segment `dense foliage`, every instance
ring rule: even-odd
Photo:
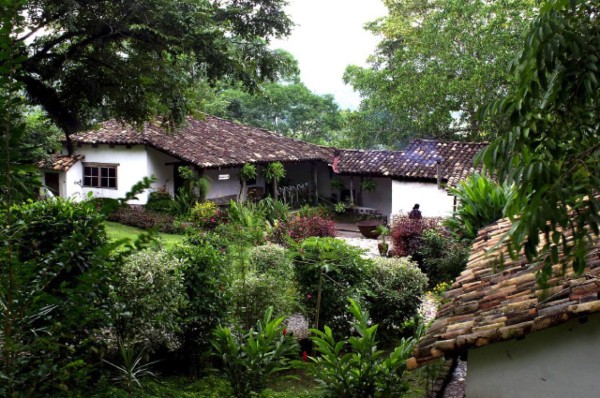
[[[170,0],[127,2],[97,1],[92,4],[82,1],[37,0],[20,3],[17,10],[21,17],[12,31],[18,56],[23,58],[22,69],[15,77],[24,85],[29,101],[41,105],[67,135],[77,131],[99,115],[137,122],[143,121],[158,113],[165,115],[168,122],[180,123],[186,113],[194,108],[195,92],[191,88],[195,82],[220,78],[237,80],[247,87],[254,87],[258,81],[278,77],[279,73],[288,63],[288,58],[267,47],[268,39],[289,34],[291,22],[282,10],[284,2],[279,0],[249,1],[174,1]],[[0,62],[0,68],[5,65],[4,57]]]
[[[390,235],[393,247],[393,251],[394,255],[402,257],[411,256],[418,252],[421,245],[421,236],[424,231],[431,229],[435,229],[439,228],[440,219],[436,218],[410,219],[407,215],[398,215],[393,218]]]
[[[450,218],[444,220],[444,225],[449,228],[452,232],[460,236],[471,240],[476,237],[478,230],[502,218],[504,214],[504,209],[514,191],[514,186],[507,184],[500,184],[485,175],[475,174],[459,183],[458,187],[449,189],[449,192],[458,199],[458,205],[456,210]]]
[[[173,210],[173,198],[169,192],[161,191],[155,191],[149,193],[147,202],[144,209],[157,213],[163,213],[170,214]]]
[[[156,228],[158,231],[166,233],[172,233],[178,230],[175,224],[174,225],[175,218],[168,214],[162,213],[158,213],[137,207],[125,207],[120,207],[109,215],[106,219],[126,225],[142,229],[146,229]]]
[[[174,254],[182,264],[183,282],[186,294],[187,303],[182,312],[183,320],[183,336],[182,353],[185,358],[188,370],[193,375],[197,375],[207,359],[208,354],[209,338],[214,328],[225,320],[228,314],[227,307],[230,302],[230,296],[228,292],[229,278],[225,255],[222,250],[210,236],[189,236],[184,245],[176,249]]]
[[[441,283],[452,281],[464,270],[467,263],[471,241],[458,239],[446,231],[437,229],[430,229],[423,232],[420,239],[421,241],[419,249],[413,257],[417,260],[420,268],[427,276],[429,280],[429,287],[432,288]]]
[[[513,90],[518,80],[506,70],[510,62],[517,54],[528,25],[535,11],[535,2],[531,0],[494,1],[414,0],[403,1],[391,0],[385,2],[390,15],[368,25],[367,29],[382,37],[375,54],[370,58],[370,68],[351,66],[347,68],[345,78],[363,97],[359,110],[350,116],[349,133],[355,146],[363,147],[386,146],[397,147],[415,136],[443,139],[478,139],[497,132],[504,117],[490,118],[482,124],[477,112],[489,101],[503,97]]]
[[[421,298],[424,293],[428,283],[427,276],[418,269],[417,264],[406,258],[389,258],[379,257],[374,259],[374,265],[371,270],[372,274],[369,281],[369,292],[367,299],[369,305],[371,317],[374,323],[378,324],[383,336],[388,340],[401,335],[403,323],[413,318],[416,314],[421,302]]]
[[[318,95],[313,93],[301,82],[296,78],[291,82],[266,83],[259,92],[249,93],[237,88],[231,88],[224,90],[218,94],[218,100],[211,105],[207,107],[207,112],[253,126],[264,128],[284,135],[311,142],[320,143],[329,143],[333,140],[336,131],[342,128],[343,119],[338,106],[331,95]]]
[[[406,361],[412,354],[412,350],[416,342],[415,338],[403,339],[388,357],[382,350],[378,350],[377,331],[379,326],[370,322],[368,311],[363,311],[358,303],[350,299],[349,311],[353,317],[351,322],[355,335],[337,342],[330,327],[325,326],[324,331],[313,329],[311,339],[319,356],[310,358],[311,362],[306,368],[320,384],[325,393],[325,397],[345,397],[352,398],[375,397],[396,397],[401,396],[408,391],[406,380],[401,379],[406,368]]]
[[[278,223],[271,232],[270,239],[275,242],[286,245],[293,241],[298,242],[309,237],[332,237],[336,235],[335,223],[332,220],[316,215],[304,217],[302,216],[292,216],[287,221]]]
[[[0,364],[0,375],[6,381],[0,384],[0,395],[12,396],[18,392],[43,394],[54,389],[70,389],[85,384],[92,365],[98,361],[99,331],[110,319],[107,302],[111,274],[111,264],[106,247],[106,237],[101,217],[90,202],[75,203],[59,199],[25,204],[11,207],[12,224],[6,224],[7,212],[1,212],[2,228],[0,232],[4,243],[0,248],[2,261],[0,294],[3,354]]]
[[[235,330],[221,326],[215,330],[212,344],[215,350],[215,354],[221,361],[224,374],[231,384],[236,397],[243,398],[250,397],[254,393],[261,393],[266,387],[266,383],[269,378],[275,377],[282,372],[291,368],[291,360],[297,356],[298,346],[295,339],[287,335],[283,323],[284,318],[272,319],[272,309],[267,309],[262,320],[258,320],[255,327],[247,331]]]
[[[337,332],[345,337],[350,331],[350,326],[346,306],[348,298],[362,298],[369,274],[370,262],[361,257],[361,250],[339,239],[311,237],[302,241],[293,248],[293,259],[298,285],[298,289],[313,325],[317,328],[321,328],[325,325],[329,325],[335,328]]]
[[[551,266],[558,262],[558,246],[573,260],[572,266],[578,272],[582,272],[585,265],[585,256],[593,235],[600,235],[600,204],[598,198],[598,188],[600,184],[600,143],[599,137],[600,95],[600,70],[597,65],[600,58],[600,6],[596,0],[550,0],[543,3],[539,14],[533,22],[522,46],[523,50],[520,57],[513,65],[512,71],[519,84],[513,94],[491,104],[486,111],[489,116],[507,118],[506,133],[497,138],[484,152],[483,161],[486,167],[500,179],[515,183],[516,193],[505,208],[513,223],[510,233],[509,247],[513,254],[522,249],[531,262],[542,253],[545,267],[540,275],[541,283],[551,277]],[[545,241],[540,241],[540,234],[545,235]]]
[[[184,304],[184,284],[180,261],[163,251],[141,251],[130,255],[118,270],[119,277],[115,282],[114,290],[111,291],[113,317],[115,321],[115,329],[118,339],[125,344],[135,344],[151,351],[156,351],[164,347],[172,351],[179,346],[177,335],[180,331],[180,309]]]

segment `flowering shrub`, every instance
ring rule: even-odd
[[[203,202],[198,202],[191,211],[191,219],[195,227],[199,229],[209,229],[211,230],[224,221],[225,216],[215,203],[211,201],[207,201]]]
[[[282,244],[289,244],[290,240],[298,242],[309,237],[334,237],[336,233],[335,227],[335,223],[331,220],[318,216],[309,216],[307,217],[297,216],[295,217],[291,217],[288,221],[280,223],[274,228],[271,234],[271,241]]]
[[[396,337],[402,332],[401,325],[416,315],[419,306],[428,281],[427,276],[408,258],[390,258],[378,257],[373,259],[374,263],[368,285],[370,294],[367,299],[371,306],[370,312],[374,323],[378,323],[383,331],[382,335],[388,337]]]
[[[421,245],[423,232],[430,229],[440,229],[440,218],[409,219],[408,216],[401,215],[393,218],[391,230],[391,238],[393,249],[393,254],[401,257],[408,256],[412,256],[417,253]]]

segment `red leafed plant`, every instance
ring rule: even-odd
[[[424,231],[431,229],[440,229],[440,218],[409,219],[408,216],[398,216],[393,219],[391,231],[391,239],[393,247],[393,254],[397,256],[410,256],[415,254],[419,249],[421,245],[421,237]]]
[[[321,237],[332,237],[336,235],[335,223],[331,220],[318,216],[311,216],[305,217],[299,216],[295,216],[286,221],[281,223],[274,228],[271,235],[271,240],[280,244],[286,244],[289,239],[297,242],[306,238],[314,236]]]

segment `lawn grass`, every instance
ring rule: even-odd
[[[125,238],[128,238],[134,240],[140,234],[147,232],[147,231],[133,227],[114,222],[106,221],[105,224],[106,229],[109,240],[114,241]],[[181,243],[183,239],[183,235],[157,233],[158,238],[160,243],[163,248],[168,249],[175,247],[177,244]]]

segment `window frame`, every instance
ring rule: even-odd
[[[82,187],[87,188],[103,189],[118,190],[118,172],[119,164],[111,163],[99,163],[91,162],[89,163],[83,163],[82,178]],[[101,182],[104,177],[109,181],[114,178],[114,187],[108,186],[102,186]],[[110,177],[110,171],[108,171],[106,176],[102,176],[102,169],[114,169],[114,177]],[[91,185],[86,184],[86,178],[97,179],[97,185]],[[86,168],[92,168],[97,170],[96,175],[90,174],[86,174]]]

